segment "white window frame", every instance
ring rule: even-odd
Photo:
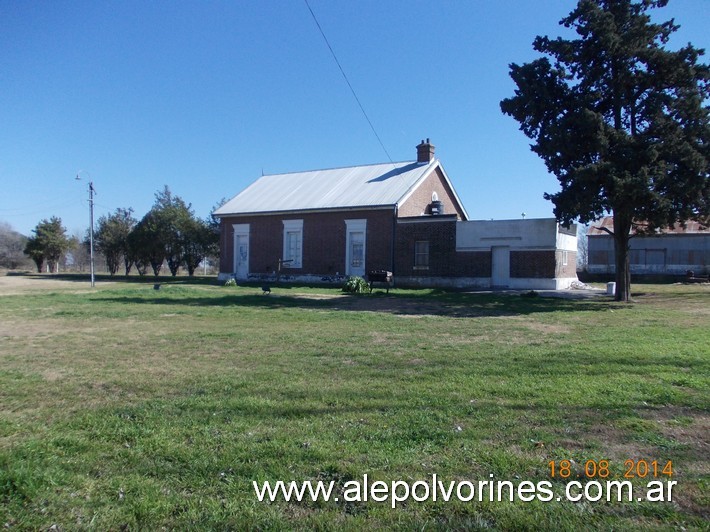
[[[429,270],[430,248],[430,240],[419,240],[415,241],[414,254],[414,270]],[[418,251],[419,244],[426,244],[426,251],[425,253]],[[426,257],[426,264],[419,264],[417,259],[421,257]]]
[[[299,220],[283,220],[283,254],[282,258],[284,261],[291,260],[291,262],[284,262],[284,268],[302,268],[303,248],[303,219]],[[289,235],[293,235],[297,239],[298,245],[296,256],[291,256],[289,246]]]

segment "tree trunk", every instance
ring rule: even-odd
[[[619,216],[614,212],[614,238],[615,260],[615,279],[616,283],[615,300],[618,301],[629,302],[630,298],[630,279],[629,256],[629,248],[631,221],[623,216]]]
[[[129,259],[124,256],[125,276],[128,277],[132,268],[133,264],[133,261]]]
[[[180,266],[180,261],[172,258],[168,258],[167,263],[172,276],[174,277],[176,276]]]

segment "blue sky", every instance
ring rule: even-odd
[[[155,192],[165,185],[192,205],[201,218],[222,198],[233,196],[262,174],[387,162],[387,157],[363,116],[302,0],[260,1],[66,1],[0,0],[0,219],[26,235],[43,217],[60,216],[71,234],[88,228],[87,183],[74,180],[76,175],[93,180],[97,192],[95,217],[130,206],[139,218],[152,206]],[[573,9],[575,2],[558,0],[384,1],[309,0],[311,6],[393,161],[414,160],[419,140],[429,137],[472,219],[552,217],[552,206],[541,195],[559,190],[556,180],[533,153],[515,121],[500,112],[499,101],[514,92],[507,65],[535,59],[531,44],[536,35],[564,35],[558,21]],[[670,44],[673,49],[688,42],[710,50],[710,0],[672,0],[667,8],[655,11],[656,20],[674,19],[682,26]]]

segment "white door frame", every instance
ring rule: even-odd
[[[345,270],[346,275],[365,276],[366,254],[366,248],[367,234],[366,229],[367,223],[367,219],[354,219],[350,220],[345,220],[346,228]],[[361,268],[354,269],[351,265],[351,235],[354,233],[363,233],[363,262]]]
[[[250,224],[233,224],[234,233],[233,238],[233,273],[236,279],[247,279],[249,272],[249,248]],[[247,251],[245,259],[243,262],[246,265],[240,273],[238,266],[238,241],[239,237],[246,237],[247,243]]]

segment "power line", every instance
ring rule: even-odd
[[[48,211],[59,209],[80,203],[83,200],[73,199],[61,203],[41,204],[37,204],[27,207],[19,207],[8,209],[4,208],[0,209],[0,216],[7,217],[15,217],[45,213]]]
[[[359,107],[388,159],[394,166],[394,163],[363,106],[348,78],[335,53],[324,32],[319,22],[308,1],[309,0],[304,0],[305,3],[311,15],[335,61],[340,71],[352,93]]]

